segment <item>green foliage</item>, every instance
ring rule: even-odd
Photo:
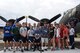
[[[80,33],[78,33],[76,34],[79,39],[80,37]]]

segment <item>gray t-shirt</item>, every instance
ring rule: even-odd
[[[21,36],[26,37],[27,35],[27,28],[25,27],[21,27],[19,31],[21,35]]]

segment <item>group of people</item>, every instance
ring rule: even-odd
[[[64,23],[60,24],[59,24],[55,22],[54,24],[50,24],[44,23],[41,27],[41,24],[40,23],[36,24],[35,22],[32,26],[30,23],[23,22],[22,24],[18,23],[17,24],[16,22],[14,27],[10,25],[10,22],[6,22],[6,26],[4,28],[4,32],[3,30],[4,35],[3,39],[4,43],[4,50],[5,52],[8,48],[8,50],[13,50],[15,52],[17,50],[23,51],[21,52],[28,51],[33,50],[33,51],[37,50],[42,51],[46,50],[47,51],[49,49],[51,49],[51,51],[58,50],[62,49],[60,50],[62,50],[66,48],[67,49],[69,49],[70,47],[68,46],[71,46],[71,49],[72,49],[76,48],[74,46],[74,39],[75,31],[73,27],[66,25],[62,24]]]

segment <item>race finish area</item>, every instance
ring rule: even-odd
[[[31,51],[23,51],[25,52],[18,51],[14,52],[12,51],[8,51],[4,52],[3,50],[1,51],[0,52],[1,53],[80,53],[80,49],[71,49],[73,50],[70,49],[68,50],[60,50],[52,51],[50,50],[42,52],[38,51],[33,51],[35,52]]]

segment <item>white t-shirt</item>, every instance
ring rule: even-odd
[[[26,37],[27,35],[27,28],[25,27],[21,27],[19,33],[20,31],[21,36]]]
[[[74,27],[73,29],[72,27],[69,31],[69,35],[74,35],[75,33]]]
[[[60,37],[60,28],[57,28],[56,35],[56,37]]]
[[[33,30],[36,30],[37,28],[38,27],[33,27]]]
[[[29,31],[28,29],[28,36],[33,36],[34,31],[30,29]]]

